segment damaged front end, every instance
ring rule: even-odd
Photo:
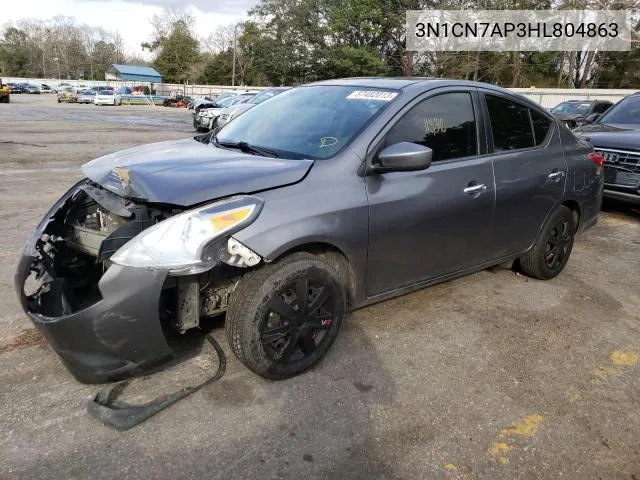
[[[184,212],[171,206],[154,205],[121,197],[86,179],[75,185],[50,209],[27,242],[15,276],[15,286],[24,310],[60,356],[69,370],[80,382],[93,383],[111,381],[142,372],[173,356],[164,333],[169,326],[180,332],[199,326],[200,319],[224,312],[236,283],[245,268],[261,261],[258,256],[228,235],[217,238],[206,244],[208,258],[212,259],[206,270],[191,274],[165,268],[136,266],[114,263],[113,255],[142,232]]]

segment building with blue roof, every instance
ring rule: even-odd
[[[154,69],[150,67],[144,66],[117,64],[113,64],[105,71],[105,80],[110,81],[147,82],[154,84],[162,83],[162,75]]]

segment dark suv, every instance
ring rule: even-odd
[[[614,104],[612,102],[603,100],[570,100],[561,103],[552,109],[551,112],[555,117],[565,123],[571,129],[593,122]]]
[[[593,146],[604,158],[605,166],[605,179],[604,196],[624,201],[629,203],[640,204],[640,92],[623,99],[610,109],[594,123],[574,130],[576,134],[588,140]]]
[[[561,272],[569,259],[575,235],[596,223],[601,203],[603,162],[588,143],[577,138],[538,105],[525,98],[487,84],[447,80],[360,78],[328,81],[292,88],[252,108],[213,134],[137,147],[107,155],[82,166],[86,178],[73,186],[50,209],[27,242],[16,275],[16,288],[24,309],[80,381],[104,381],[139,372],[172,355],[162,329],[167,325],[181,332],[199,326],[202,318],[223,314],[230,348],[249,369],[269,379],[294,376],[318,362],[332,346],[347,311],[505,262],[516,261],[521,272],[538,279],[551,279]]]

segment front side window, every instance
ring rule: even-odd
[[[436,95],[423,101],[414,107],[397,122],[387,135],[385,145],[389,146],[401,142],[410,142],[426,146],[433,150],[433,162],[476,155],[478,154],[476,123],[470,94],[466,92],[456,92]]]
[[[260,103],[224,126],[218,133],[215,139],[221,146],[242,142],[276,152],[280,157],[296,159],[302,158],[319,159],[330,158],[346,145],[376,116],[399,95],[398,91],[365,87],[343,86],[308,86],[290,89],[279,94],[268,101]]]
[[[492,95],[485,95],[486,103],[490,119],[491,128],[493,135],[494,151],[506,151],[533,147],[535,144],[531,121],[529,115],[529,108],[520,104],[504,98]]]

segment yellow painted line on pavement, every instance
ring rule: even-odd
[[[500,464],[504,464],[508,463],[507,455],[512,448],[508,443],[500,441],[494,441],[489,448],[489,452],[490,456],[497,460]]]
[[[515,442],[523,438],[530,438],[535,435],[539,427],[544,421],[544,417],[536,413],[515,421],[510,426],[502,428],[496,440],[492,442],[488,450],[490,456],[502,465],[508,463],[508,454],[514,447]]]
[[[609,357],[611,364],[597,366],[591,371],[593,383],[601,383],[613,376],[620,376],[626,368],[636,365],[640,359],[640,358],[637,352],[632,350],[619,350],[613,352]]]
[[[635,365],[638,361],[639,357],[637,352],[631,351],[615,351],[610,355],[610,359],[615,365],[624,366],[630,366]]]
[[[456,466],[456,464],[448,463],[443,466],[445,473],[445,480],[474,480],[477,478],[468,466],[464,465]]]
[[[530,437],[534,436],[540,424],[542,424],[544,420],[543,416],[538,414],[534,414],[513,422],[511,426],[502,429],[500,435],[501,437],[516,436],[523,436]]]

